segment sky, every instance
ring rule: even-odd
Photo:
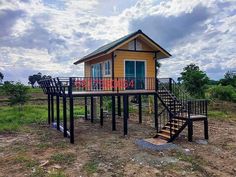
[[[146,34],[172,54],[172,58],[161,60],[162,64],[159,77],[170,77],[177,78],[185,66],[191,63],[197,64],[212,79],[216,80],[223,77],[225,72],[229,70],[236,71],[236,0],[0,0],[0,70],[5,76],[4,80],[20,81],[24,83],[28,83],[28,76],[40,72],[54,77],[61,76],[83,76],[83,64],[73,66],[73,62],[103,45],[127,34],[141,29]]]

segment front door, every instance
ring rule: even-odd
[[[145,62],[143,61],[125,61],[125,77],[128,82],[128,83],[132,83],[133,81],[133,84],[129,84],[127,89],[145,89]]]

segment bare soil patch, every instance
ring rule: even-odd
[[[133,120],[129,120],[129,136],[124,138],[122,134],[123,128],[122,123],[122,119],[117,118],[117,131],[111,131],[111,120],[107,119],[104,123],[104,127],[100,127],[99,123],[90,124],[90,121],[77,120],[75,123],[76,127],[75,132],[75,145],[70,145],[69,139],[63,138],[63,134],[52,128],[46,125],[38,125],[26,126],[23,132],[15,134],[8,134],[0,135],[0,176],[114,176],[151,176],[219,176],[223,177],[236,176],[236,136],[234,132],[236,131],[236,122],[209,120],[209,140],[208,144],[201,143],[197,140],[203,140],[203,124],[199,123],[194,123],[194,142],[188,142],[185,130],[175,142],[181,149],[161,151],[154,151],[139,149],[135,142],[137,139],[154,137],[155,133],[155,129],[148,125],[143,124],[141,125],[136,122],[138,118],[132,117]]]

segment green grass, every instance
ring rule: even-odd
[[[40,123],[45,122],[45,121],[47,117],[47,106],[41,105],[25,105],[22,111],[19,111],[18,107],[16,107],[4,106],[0,107],[0,132],[13,132],[18,131],[22,128],[22,124],[23,125],[34,123]]]
[[[40,164],[36,161],[27,157],[28,156],[22,155],[18,155],[20,156],[17,156],[14,160],[15,163],[20,164],[28,168],[31,168],[36,166]]]
[[[208,110],[208,114],[209,118],[220,120],[230,120],[235,119],[235,115],[234,114],[227,111],[210,110],[209,112]]]
[[[50,162],[62,165],[69,165],[73,163],[76,159],[76,155],[74,153],[70,153],[69,152],[65,153],[56,153],[51,156],[50,161]]]
[[[98,162],[94,161],[89,161],[89,162],[85,164],[83,168],[84,168],[84,169],[88,174],[92,174],[96,172],[97,172],[98,164]]]
[[[37,124],[46,123],[47,121],[48,113],[48,109],[46,104],[44,105],[27,105],[23,106],[23,110],[19,111],[18,107],[2,106],[0,108],[0,133],[5,133],[3,132],[11,133],[16,132],[22,130],[23,126],[23,125],[27,125],[35,123]],[[80,106],[76,106],[74,107],[74,111],[75,119],[77,115],[83,115],[84,113],[84,107]],[[63,114],[62,110],[63,110],[61,106],[60,111],[60,118],[62,121]],[[55,112],[54,115],[56,119],[56,108],[54,110]],[[66,116],[69,117],[69,116],[70,115]]]
[[[40,88],[34,88],[30,87],[29,92],[30,93],[43,93],[43,90]]]

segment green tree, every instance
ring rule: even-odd
[[[198,66],[194,64],[189,64],[191,65],[187,65],[183,70],[183,72],[181,72],[181,77],[178,78],[178,82],[179,80],[185,87],[189,93],[193,96],[198,98],[203,97],[204,97],[204,92],[209,81],[209,79],[206,74],[202,71],[200,70],[199,66]]]
[[[18,105],[20,111],[22,110],[22,106],[28,101],[29,97],[29,88],[21,83],[19,82],[15,83],[11,83],[9,82],[5,84],[4,83],[3,88],[4,92],[8,97],[11,106],[16,105]]]
[[[229,71],[225,73],[224,78],[219,81],[221,85],[225,86],[230,85],[236,88],[236,73],[231,71]]]
[[[37,83],[42,79],[42,75],[39,71],[39,73],[32,75],[28,77],[29,82],[27,83],[31,84],[32,88],[34,88],[36,82]]]
[[[0,72],[0,82],[1,84],[4,77],[3,73]]]

